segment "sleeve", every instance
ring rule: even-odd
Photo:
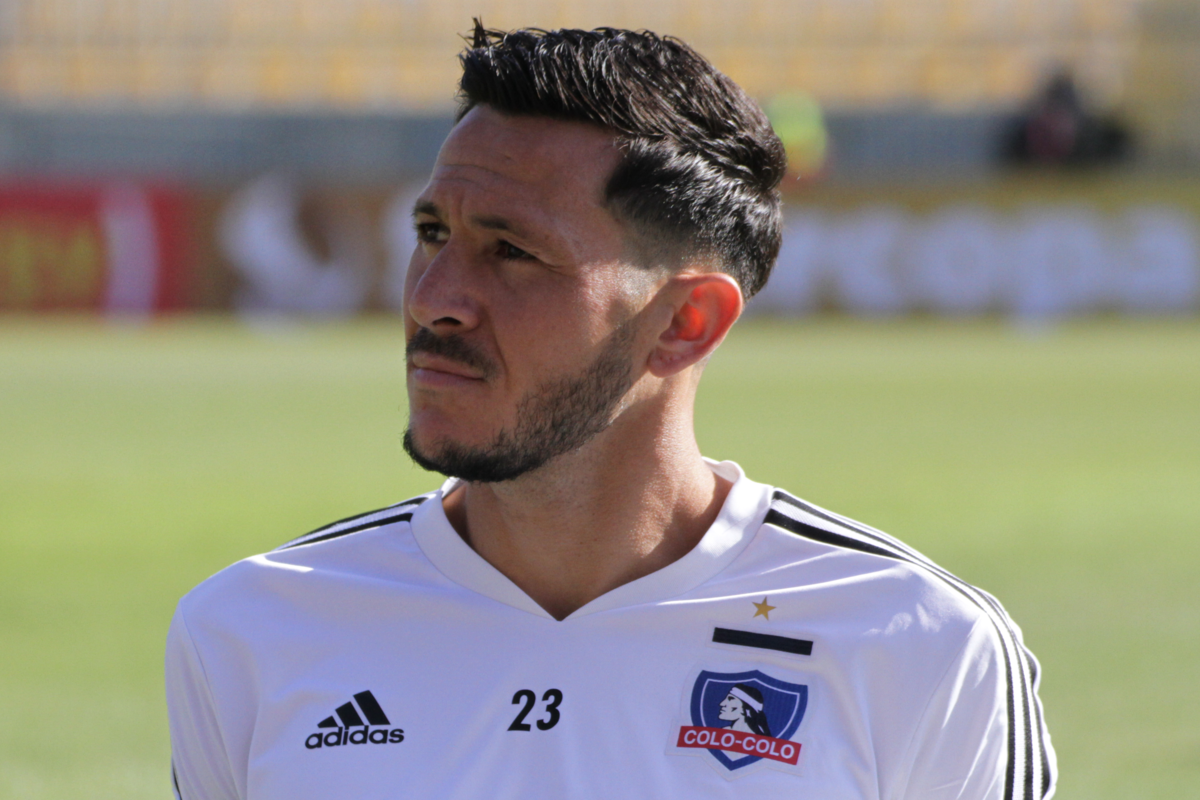
[[[1019,629],[1002,612],[995,616],[986,614],[977,621],[959,653],[946,670],[925,707],[908,752],[908,779],[900,797],[906,800],[1049,800],[1055,791],[1055,757],[1044,726],[1037,692],[1039,673],[1036,660],[1023,646]]]
[[[168,633],[165,666],[165,677],[172,756],[172,787],[177,800],[240,800],[241,797],[221,731],[216,706],[198,653],[187,627],[182,611],[177,609]]]

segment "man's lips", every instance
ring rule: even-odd
[[[484,378],[479,371],[461,362],[425,352],[413,353],[409,361],[410,375],[419,381],[426,383],[449,384],[459,383],[465,381],[479,381]]]

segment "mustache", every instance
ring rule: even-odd
[[[421,352],[459,362],[482,373],[484,379],[489,378],[495,370],[493,361],[478,348],[457,334],[442,336],[434,334],[431,330],[421,327],[406,344],[406,359],[411,363],[412,355]]]

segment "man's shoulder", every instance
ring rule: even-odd
[[[940,616],[942,624],[956,620],[969,628],[982,618],[991,617],[1006,627],[1012,625],[1000,604],[988,593],[970,584],[899,539],[875,528],[811,503],[776,487],[762,526],[769,534],[764,543],[765,559],[778,561],[781,568],[792,566],[803,579],[831,585],[855,585],[856,605],[873,606],[881,616],[909,611]]]
[[[392,523],[409,521],[417,508],[437,492],[431,492],[374,510],[353,515],[322,526],[287,542],[270,552],[278,552],[313,545],[365,531],[379,528]]]
[[[772,550],[792,552],[791,563],[807,566],[839,596],[825,597],[822,605],[876,657],[858,660],[869,665],[887,663],[887,674],[899,676],[914,686],[919,678],[935,678],[924,723],[935,732],[925,740],[958,742],[955,723],[973,730],[993,719],[1003,720],[1004,726],[994,726],[1006,744],[1009,786],[1024,786],[1025,797],[1043,796],[1052,790],[1055,767],[1037,694],[1041,666],[1025,646],[1021,630],[997,600],[894,537],[776,489],[762,526]],[[947,751],[927,744],[921,756],[927,759],[925,779],[945,785],[937,766],[945,762]],[[964,686],[976,700],[972,711]],[[950,707],[963,710],[950,715]]]
[[[420,505],[437,493],[430,492],[391,505],[339,519],[286,542],[270,551],[245,558],[225,568],[203,581],[186,594],[180,603],[181,611],[211,611],[224,607],[236,608],[254,600],[316,585],[327,575],[336,575],[340,581],[369,578],[381,561],[407,560],[416,550],[411,538],[401,535],[397,528],[406,525]]]

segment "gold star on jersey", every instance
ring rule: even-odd
[[[767,604],[769,599],[765,596],[761,602],[751,603],[755,606],[756,610],[754,617],[762,616],[769,621],[769,613],[778,607]]]

